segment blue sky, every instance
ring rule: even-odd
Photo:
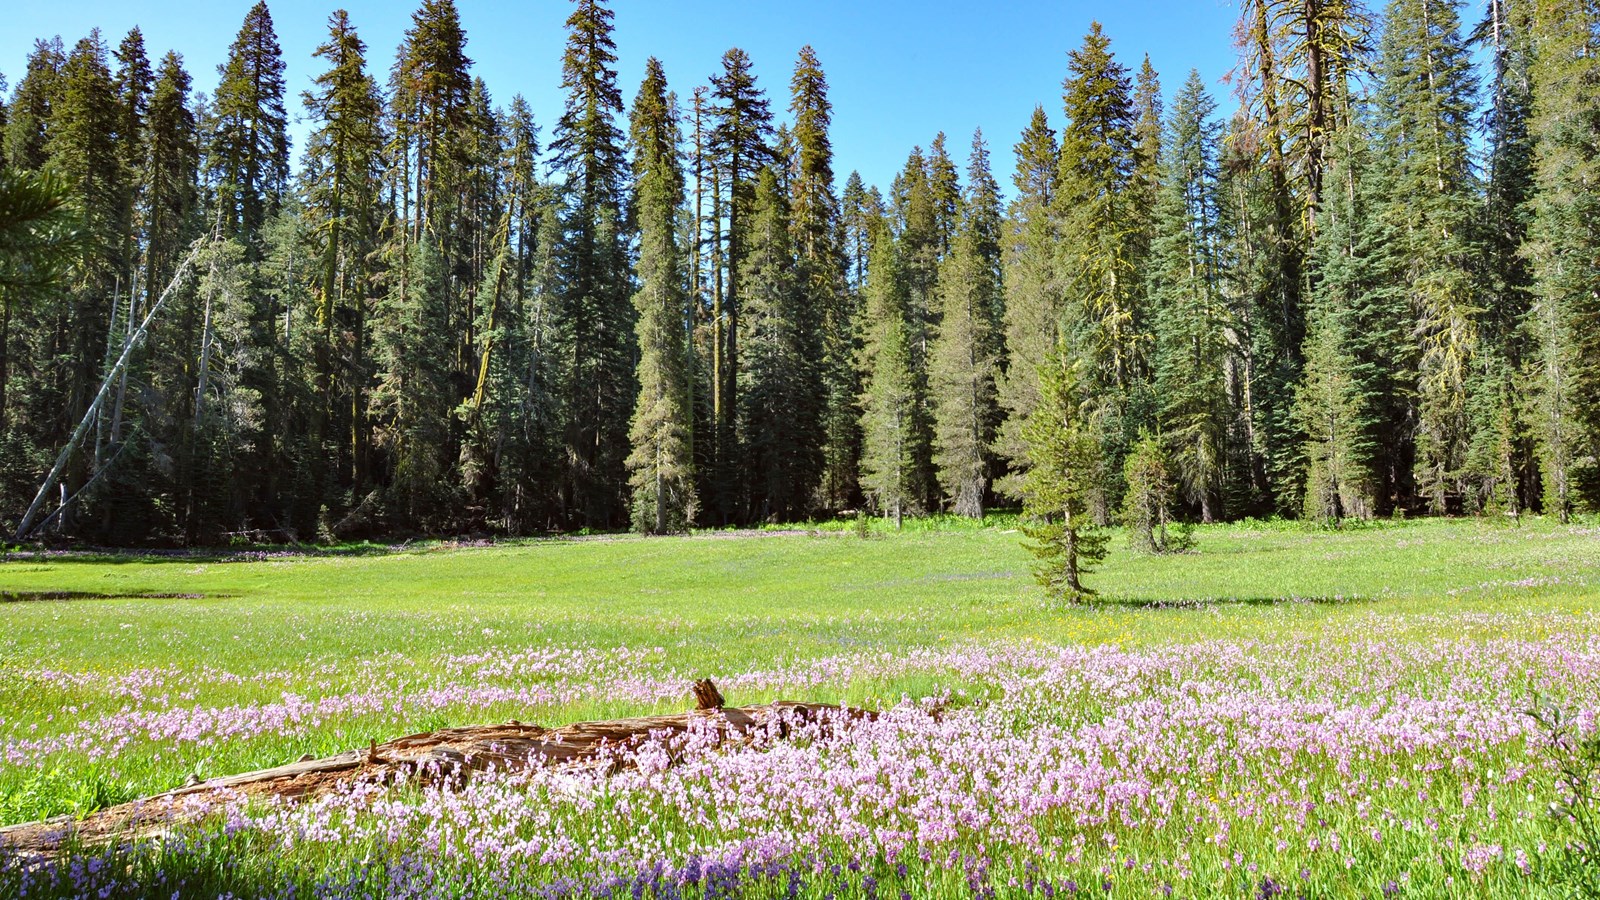
[[[773,99],[775,111],[787,106],[789,78],[798,49],[810,42],[828,74],[835,110],[834,141],[840,180],[857,168],[868,182],[886,187],[914,144],[926,146],[941,129],[963,168],[972,130],[981,125],[994,153],[996,175],[1009,190],[1012,146],[1036,104],[1043,104],[1058,128],[1067,50],[1077,46],[1092,20],[1101,20],[1119,58],[1132,69],[1148,52],[1170,98],[1191,67],[1199,70],[1224,110],[1233,107],[1231,88],[1222,81],[1233,64],[1231,31],[1237,12],[1233,0],[957,2],[953,0],[817,0],[781,3],[758,0],[615,0],[620,85],[630,102],[650,55],[662,59],[671,86],[685,99],[718,68],[723,51],[737,45],[750,52],[760,83]],[[14,87],[35,37],[59,34],[68,45],[98,25],[112,46],[136,23],[143,29],[152,60],[171,48],[183,53],[197,90],[208,91],[251,0],[164,3],[99,0],[4,0],[6,25],[0,32],[0,69]],[[458,0],[475,72],[486,80],[497,105],[522,92],[546,127],[560,110],[560,57],[570,0]],[[303,115],[297,96],[318,69],[310,53],[326,34],[326,19],[338,0],[269,0],[288,67],[292,116]],[[386,75],[414,4],[349,0],[344,5],[369,46],[369,63]]]

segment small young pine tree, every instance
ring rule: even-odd
[[[1024,516],[1031,521],[1022,530],[1034,542],[1023,546],[1039,560],[1033,572],[1050,597],[1081,602],[1093,593],[1084,587],[1080,578],[1106,557],[1106,534],[1093,524],[1093,501],[1100,484],[1103,461],[1095,414],[1084,392],[1082,365],[1056,348],[1039,368],[1041,397],[1021,430],[1032,465],[1023,481]]]
[[[1180,549],[1183,542],[1174,540],[1169,533],[1176,485],[1157,436],[1145,431],[1125,462],[1124,473],[1127,489],[1124,496],[1123,523],[1128,530],[1129,542],[1133,549],[1148,553],[1164,553]]]

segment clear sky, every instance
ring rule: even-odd
[[[734,45],[746,49],[777,113],[787,107],[789,78],[798,49],[808,43],[815,48],[828,76],[835,109],[833,136],[840,182],[854,168],[870,183],[886,187],[914,144],[925,146],[942,129],[958,164],[964,167],[972,130],[981,126],[992,148],[997,178],[1010,190],[1011,148],[1035,105],[1042,103],[1058,129],[1067,51],[1077,46],[1092,20],[1102,21],[1117,57],[1133,69],[1148,52],[1169,98],[1192,68],[1198,68],[1224,110],[1233,108],[1231,88],[1222,81],[1233,64],[1232,26],[1237,13],[1233,0],[825,0],[614,0],[620,86],[630,103],[651,54],[662,59],[670,85],[685,99],[717,69],[723,52]],[[252,0],[119,0],[0,0],[0,69],[15,86],[35,38],[59,34],[68,46],[98,25],[113,48],[130,26],[141,26],[153,63],[169,48],[183,53],[197,90],[207,92]],[[498,106],[522,92],[547,132],[560,110],[560,61],[570,0],[457,0],[468,39],[467,52]],[[288,67],[291,116],[304,116],[297,96],[319,68],[309,54],[326,35],[326,19],[339,0],[268,0]],[[353,22],[368,45],[369,62],[384,81],[415,4],[372,0],[345,0]],[[305,133],[304,123],[293,126],[296,139]]]

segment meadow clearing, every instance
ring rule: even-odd
[[[709,674],[738,705],[782,698],[849,703],[884,711],[876,721],[847,727],[825,724],[731,749],[689,740],[640,752],[635,766],[612,776],[549,769],[474,780],[464,792],[411,786],[290,805],[227,805],[206,828],[133,849],[87,847],[54,860],[0,854],[0,896],[417,897],[427,896],[790,897],[1456,897],[1551,896],[1564,832],[1547,807],[1556,796],[1546,735],[1526,712],[1537,696],[1574,714],[1577,729],[1593,733],[1600,708],[1600,526],[1432,520],[1331,532],[1274,524],[1200,528],[1198,552],[1162,558],[1128,553],[1119,541],[1091,585],[1102,593],[1096,607],[1051,605],[1034,586],[1012,521],[999,517],[980,527],[941,520],[871,537],[832,533],[535,541],[486,547],[355,548],[333,555],[250,553],[218,558],[28,555],[0,565],[0,825],[95,809],[183,784],[448,725],[517,720],[552,724],[689,708],[689,683]]]

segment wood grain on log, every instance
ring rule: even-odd
[[[855,720],[876,718],[873,712],[835,705],[784,701],[753,707],[724,707],[721,694],[708,679],[695,684],[695,697],[701,708],[681,714],[576,723],[552,729],[518,723],[451,728],[411,735],[318,759],[303,759],[281,766],[188,784],[167,792],[94,812],[78,820],[68,816],[0,828],[0,852],[55,855],[69,840],[89,845],[154,839],[212,816],[220,805],[245,799],[274,798],[297,804],[360,784],[390,785],[403,781],[456,788],[476,773],[492,769],[504,773],[546,766],[607,771],[627,763],[626,753],[648,742],[680,735],[697,723],[715,733],[720,742],[735,743],[770,725],[778,738],[788,737],[791,726],[825,719]]]

